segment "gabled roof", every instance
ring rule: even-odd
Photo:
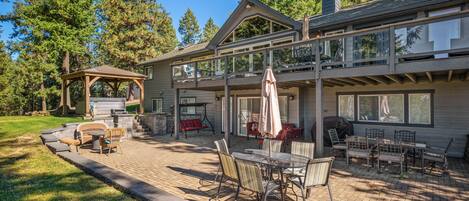
[[[344,24],[359,20],[368,19],[372,19],[376,16],[384,16],[388,14],[398,13],[408,11],[412,11],[415,9],[423,7],[430,6],[447,2],[457,2],[454,0],[377,0],[371,2],[348,9],[341,10],[337,12],[326,15],[320,15],[311,17],[310,22],[310,29],[318,29],[338,24]]]
[[[127,78],[132,78],[141,79],[146,77],[145,75],[125,70],[117,68],[107,65],[103,65],[97,67],[85,69],[64,75],[61,77],[69,79],[83,76],[90,75],[106,77],[111,77],[120,78],[118,77]]]
[[[245,11],[247,5],[251,5],[255,6],[259,8],[265,12],[275,17],[275,19],[284,24],[292,25],[295,30],[301,29],[301,23],[277,11],[266,5],[258,0],[242,0],[237,7],[232,13],[209,43],[208,46],[210,48],[215,48],[227,35],[233,31],[229,28],[236,20],[240,14]]]
[[[167,53],[151,59],[145,61],[138,64],[139,66],[151,63],[156,62],[162,61],[178,57],[186,56],[203,52],[208,51],[210,50],[207,48],[208,42],[203,42],[205,43],[201,43],[192,45],[182,48],[177,48]]]

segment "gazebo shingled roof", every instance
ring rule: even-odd
[[[72,83],[81,79],[84,83],[85,97],[85,115],[88,116],[90,115],[90,109],[89,105],[90,99],[90,88],[97,80],[101,79],[113,89],[115,94],[117,94],[117,90],[121,82],[129,81],[133,81],[140,89],[140,113],[143,113],[144,93],[144,87],[143,82],[146,77],[145,75],[121,69],[106,65],[86,69],[63,75],[61,77],[63,81],[62,84],[62,97],[67,97],[67,89],[70,85]],[[65,105],[69,106],[69,101],[67,101],[67,98],[63,98],[62,103],[62,109]],[[65,110],[62,111],[65,113]]]

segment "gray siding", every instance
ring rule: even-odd
[[[165,61],[153,64],[153,80],[145,80],[144,84],[145,90],[145,100],[144,104],[145,112],[151,112],[152,108],[152,99],[157,98],[163,98],[163,112],[168,113],[172,113],[171,108],[174,104],[174,95],[175,89],[171,85],[172,80],[171,77],[171,68],[170,63],[173,61]],[[204,102],[215,103],[215,92],[202,91],[186,90],[180,89],[180,97],[195,97],[197,102]],[[216,104],[208,104],[207,107],[207,111],[208,117],[211,122],[215,122],[215,112]],[[197,113],[203,113],[203,108],[197,108]]]
[[[385,129],[385,135],[391,139],[395,130],[402,129],[415,130],[417,133],[417,140],[422,141],[434,146],[445,147],[450,137],[456,138],[450,150],[450,155],[460,157],[462,156],[466,141],[466,137],[469,133],[469,82],[455,81],[453,82],[437,82],[432,84],[428,83],[414,84],[409,83],[401,85],[396,84],[372,86],[348,87],[339,87],[325,88],[324,99],[324,108],[325,116],[336,116],[337,112],[336,99],[336,92],[374,91],[407,90],[424,90],[431,89],[435,90],[434,97],[434,128],[422,127],[394,126],[363,124],[354,124],[355,135],[363,135],[366,128],[370,128],[377,127]],[[315,121],[315,88],[305,88],[304,91],[305,98],[304,123],[307,135],[310,139],[311,134],[310,130]]]

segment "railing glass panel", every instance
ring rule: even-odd
[[[338,38],[340,39],[336,39],[326,40],[321,42],[320,50],[321,54],[321,66],[325,69],[327,69],[345,67],[345,47],[344,38]]]
[[[202,80],[206,80],[215,79],[216,77],[215,60],[210,60],[206,61],[203,61],[197,62],[197,68],[198,72],[197,77],[199,81]]]
[[[310,70],[314,68],[315,62],[315,43],[304,43],[306,44],[297,45],[290,47],[285,47],[272,50],[272,65],[274,70],[279,72],[284,71],[295,71]]]
[[[242,54],[228,57],[230,67],[228,68],[231,69],[229,72],[230,77],[250,77],[257,76],[261,74],[262,74],[264,67],[264,59],[265,53],[261,52],[252,52],[254,53],[246,54]]]
[[[426,59],[434,59],[447,58],[452,56],[467,55],[469,51],[469,25],[469,17],[465,17],[463,18],[458,18],[436,22],[413,26],[409,26],[395,29],[396,54],[400,61],[408,61]]]
[[[381,32],[371,33],[355,36],[353,36],[353,67],[357,67],[371,65],[383,65],[387,64],[387,60],[389,56],[390,45],[389,38],[389,31],[383,31]]]
[[[173,79],[177,81],[189,81],[194,79],[195,78],[194,69],[195,63],[190,63],[188,64],[176,65],[172,67],[173,71]]]

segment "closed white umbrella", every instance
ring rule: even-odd
[[[271,69],[266,69],[262,82],[261,101],[261,107],[259,125],[259,132],[264,136],[270,138],[275,138],[282,129],[280,113],[278,101],[277,89],[276,84],[276,80]]]

